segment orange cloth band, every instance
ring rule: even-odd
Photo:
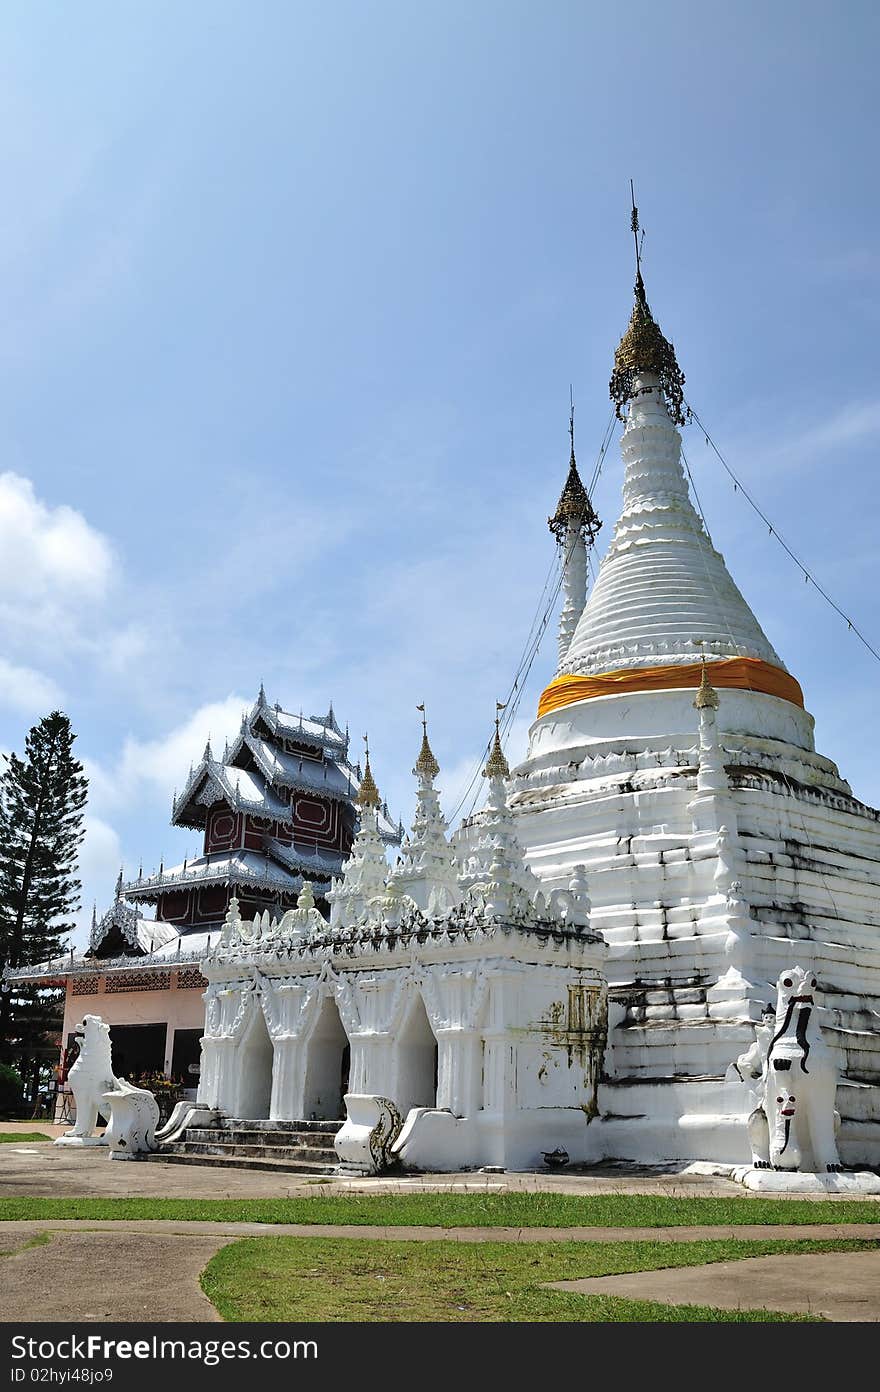
[[[633,692],[700,687],[702,663],[660,666],[614,671],[591,677],[572,675],[557,676],[542,693],[538,707],[539,718],[551,711],[591,698]],[[804,699],[800,685],[791,675],[761,660],[750,658],[730,658],[707,663],[708,677],[713,687],[745,689],[772,695],[804,707]]]

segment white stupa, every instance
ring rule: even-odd
[[[616,355],[611,388],[623,429],[623,507],[592,592],[585,603],[585,545],[599,526],[573,463],[552,529],[564,550],[564,595],[558,671],[542,696],[525,761],[513,773],[511,804],[531,869],[551,888],[568,885],[574,865],[585,864],[591,887],[593,924],[609,942],[610,1040],[602,1126],[608,1156],[691,1159],[746,1157],[736,1100],[725,1090],[724,1073],[773,993],[779,972],[795,961],[819,975],[825,1034],[837,1052],[842,1153],[848,1162],[878,1162],[880,1153],[880,814],[858,801],[833,764],[815,752],[813,726],[797,681],[789,674],[713,546],[687,492],[677,426],[684,423],[683,375],[648,306],[639,270],[632,319]]]

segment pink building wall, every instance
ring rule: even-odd
[[[116,972],[98,976],[72,976],[67,978],[62,1046],[86,1014],[98,1015],[109,1025],[167,1024],[164,1071],[170,1074],[175,1029],[203,1029],[205,1012],[202,996],[207,984],[195,968],[182,967],[154,972],[150,969],[130,972]],[[167,979],[170,984],[152,989],[142,989],[151,978],[158,983]],[[140,989],[118,989],[130,979],[141,981]],[[187,984],[196,977],[198,981],[193,985]]]

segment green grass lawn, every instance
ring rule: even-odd
[[[24,1132],[12,1133],[0,1132],[0,1143],[17,1143],[40,1142],[50,1141],[52,1137],[40,1132]]]
[[[380,1224],[387,1226],[490,1227],[564,1227],[568,1226],[647,1227],[710,1225],[777,1224],[880,1223],[880,1203],[869,1201],[818,1201],[751,1197],[705,1198],[618,1194],[584,1196],[547,1192],[462,1193],[446,1191],[438,1193],[327,1195],[319,1192],[304,1198],[255,1199],[121,1198],[65,1198],[13,1197],[0,1199],[0,1220],[60,1219],[123,1220],[152,1219],[239,1221],[267,1223]]]
[[[600,1322],[643,1321],[776,1322],[811,1318],[758,1310],[721,1311],[699,1306],[673,1307],[656,1302],[543,1290],[544,1282],[742,1259],[747,1257],[831,1250],[856,1251],[877,1246],[871,1242],[702,1241],[688,1244],[633,1242],[608,1243],[558,1242],[519,1244],[507,1242],[460,1243],[445,1241],[360,1241],[270,1236],[239,1240],[218,1251],[201,1276],[204,1291],[226,1321],[358,1322]]]

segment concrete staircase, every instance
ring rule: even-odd
[[[343,1121],[277,1121],[225,1118],[222,1126],[189,1128],[181,1141],[171,1143],[149,1157],[154,1162],[265,1170],[307,1175],[326,1175],[334,1173],[339,1162],[334,1147],[334,1139]]]

